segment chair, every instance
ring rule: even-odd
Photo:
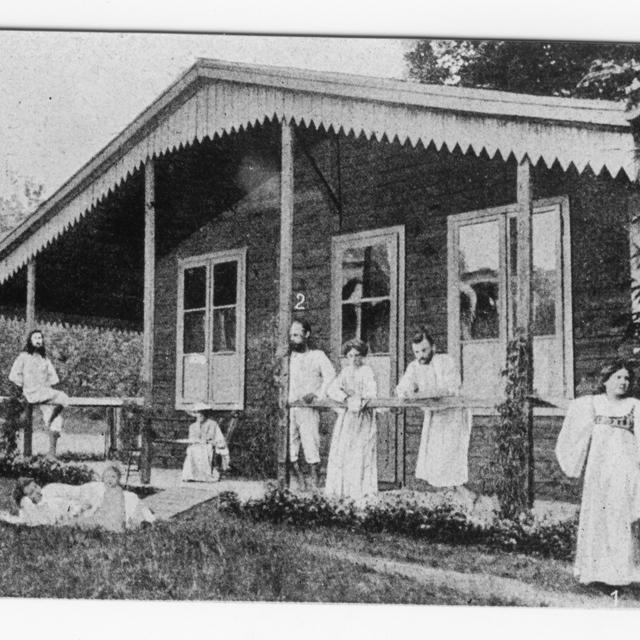
[[[141,466],[142,448],[142,434],[137,434],[134,445],[128,448],[124,448],[119,451],[126,456],[126,469],[124,486],[125,490],[128,486],[128,482],[132,466],[135,462],[136,467],[136,471],[140,471]]]
[[[230,445],[230,440],[238,424],[239,420],[239,412],[233,412],[229,418],[227,424],[226,433],[223,428],[223,434],[225,437],[227,447],[231,446]],[[217,459],[221,456],[217,456],[214,449],[211,461],[211,471],[215,470]]]

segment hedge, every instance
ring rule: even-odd
[[[220,508],[224,511],[255,520],[289,524],[300,527],[326,526],[343,528],[358,532],[395,533],[419,539],[456,545],[482,545],[497,550],[537,555],[563,560],[572,560],[574,552],[577,530],[577,517],[561,522],[537,522],[530,513],[512,520],[497,518],[491,522],[477,522],[451,505],[444,504],[428,507],[413,502],[375,503],[359,508],[351,501],[332,501],[318,494],[307,496],[297,495],[287,490],[272,487],[263,498],[241,503],[235,493],[227,492],[220,495]]]
[[[95,480],[93,471],[85,465],[64,464],[57,460],[38,455],[27,458],[19,456],[0,456],[0,477],[12,478],[25,477],[31,477],[42,486],[51,483],[61,483],[77,485]]]

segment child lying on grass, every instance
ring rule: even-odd
[[[144,522],[155,522],[155,516],[139,499],[135,494],[123,490],[120,484],[121,472],[117,466],[108,466],[103,473],[101,482],[92,482],[77,486],[54,483],[41,487],[31,478],[19,478],[13,492],[13,497],[19,509],[19,515],[0,514],[0,519],[12,523],[33,526],[41,525],[76,526],[83,528],[99,527],[114,531],[138,528]]]

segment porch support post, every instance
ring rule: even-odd
[[[155,226],[156,222],[155,201],[155,168],[153,158],[149,158],[145,165],[145,202],[144,206],[145,214],[144,237],[144,294],[143,317],[143,376],[145,415],[143,420],[141,480],[145,485],[150,482],[152,452],[150,414],[152,399],[154,336],[155,275]]]
[[[36,323],[36,297],[35,293],[36,289],[36,257],[30,259],[27,266],[25,325],[27,335],[35,329]],[[28,457],[32,456],[33,436],[33,409],[32,405],[27,405],[25,412],[25,420],[23,430],[23,456]]]
[[[292,315],[291,305],[292,293],[292,270],[294,171],[293,128],[289,122],[283,119],[281,126],[281,202],[279,276],[278,354],[280,355],[279,385],[279,419],[277,429],[277,474],[279,483],[283,486],[288,485],[288,448],[289,426],[288,396],[289,384],[289,360],[288,355],[289,331]]]
[[[526,155],[518,164],[517,173],[517,202],[519,206],[517,222],[517,273],[518,277],[517,318],[517,326],[526,341],[527,364],[524,381],[526,394],[526,399],[524,408],[528,440],[528,466],[527,483],[529,508],[533,507],[534,497],[534,449],[533,426],[533,403],[531,398],[533,394],[533,343],[532,338],[533,316],[533,291],[532,284],[533,262],[533,235],[532,231],[533,201],[532,167],[529,159]]]
[[[35,328],[36,321],[35,317],[36,311],[35,303],[36,305],[36,261],[34,256],[27,264],[27,278],[26,301],[26,310],[25,314],[26,322],[26,327],[27,333],[31,331]]]

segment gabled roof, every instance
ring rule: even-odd
[[[501,156],[506,158],[512,154],[519,160],[527,156],[534,164],[541,160],[549,167],[557,161],[564,170],[572,164],[581,172],[588,166],[597,174],[605,168],[614,176],[623,171],[631,181],[637,178],[635,142],[621,103],[534,96],[494,91],[431,85],[361,76],[200,59],[150,105],[130,125],[56,191],[26,220],[0,242],[0,282],[5,280],[149,159],[194,142],[235,131],[269,119],[284,119],[373,138],[436,146]]]

